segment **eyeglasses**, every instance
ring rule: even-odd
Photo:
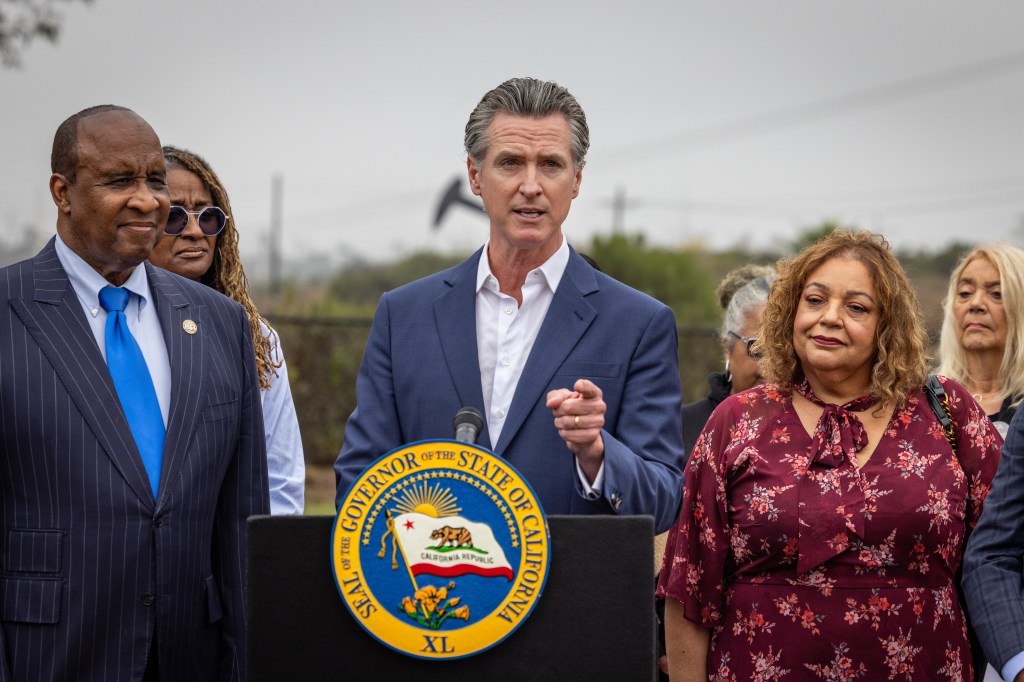
[[[167,223],[164,229],[165,234],[172,235],[181,235],[187,227],[190,216],[194,216],[199,227],[203,234],[207,236],[214,236],[220,233],[226,225],[227,216],[221,209],[215,206],[209,206],[197,211],[187,209],[181,206],[171,205]]]
[[[748,356],[755,359],[759,359],[762,357],[762,353],[753,351],[753,346],[757,341],[757,337],[744,337],[732,331],[728,331],[727,334],[738,340],[744,344]]]

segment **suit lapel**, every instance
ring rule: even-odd
[[[546,386],[598,314],[584,296],[599,290],[593,270],[571,249],[569,262],[553,298],[518,383],[499,442],[494,449],[499,453],[504,452],[520,429],[538,401],[546,401]]]
[[[142,460],[122,410],[110,376],[78,298],[56,254],[53,239],[33,260],[33,299],[11,299],[10,304],[54,370],[92,432],[130,487],[140,499],[151,502],[153,498]]]
[[[201,386],[203,382],[205,356],[205,336],[212,331],[206,329],[202,306],[190,305],[179,283],[166,273],[153,267],[147,261],[146,266],[151,291],[165,341],[171,372],[171,392],[167,433],[161,473],[160,498],[165,499],[172,493],[179,480],[178,474],[186,458],[189,440],[195,429],[200,407],[203,403]],[[190,334],[185,330],[185,326],[196,331]],[[185,325],[189,320],[195,326]]]
[[[483,401],[477,344],[475,313],[475,289],[477,268],[482,249],[454,271],[446,283],[451,288],[434,302],[434,310],[442,351],[461,406],[474,406],[483,411]],[[490,438],[487,428],[487,420],[485,415],[483,428],[479,441],[490,445]]]

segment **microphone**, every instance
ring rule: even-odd
[[[455,434],[455,440],[471,444],[474,444],[483,426],[483,417],[479,410],[473,407],[463,407],[456,414],[453,420],[453,426]]]

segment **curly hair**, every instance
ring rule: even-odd
[[[979,258],[987,259],[999,273],[999,283],[1007,329],[1007,336],[999,374],[1003,379],[1003,390],[1017,402],[1024,396],[1024,319],[1019,311],[1024,303],[1024,250],[1008,244],[994,244],[975,248],[961,259],[951,274],[947,295],[943,305],[944,314],[940,338],[939,352],[941,363],[938,372],[962,384],[970,383],[967,362],[967,354],[960,342],[953,306],[964,270],[973,261]]]
[[[164,159],[169,167],[177,167],[190,172],[199,177],[209,192],[215,206],[223,210],[227,217],[224,229],[217,237],[211,266],[199,281],[241,304],[248,317],[261,390],[269,389],[271,377],[276,375],[283,362],[272,353],[272,338],[263,334],[263,328],[272,329],[258,311],[249,294],[247,279],[242,265],[238,244],[238,235],[227,192],[216,174],[206,160],[193,152],[171,146],[163,146]]]
[[[780,260],[777,267],[779,274],[769,297],[759,330],[755,350],[762,352],[761,371],[765,377],[783,387],[788,386],[798,374],[799,362],[794,346],[793,331],[796,313],[806,281],[812,272],[825,262],[835,258],[853,259],[862,262],[872,277],[879,304],[879,317],[875,340],[876,346],[868,391],[882,405],[903,405],[910,393],[924,385],[928,369],[927,347],[928,340],[916,294],[902,266],[883,237],[869,232],[838,229],[804,249],[791,258]]]

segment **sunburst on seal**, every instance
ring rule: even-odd
[[[396,508],[399,513],[405,513],[414,512],[438,518],[457,515],[462,510],[457,505],[457,499],[451,492],[449,488],[442,488],[438,482],[432,486],[424,482],[419,486],[414,485],[403,491],[396,501]]]

